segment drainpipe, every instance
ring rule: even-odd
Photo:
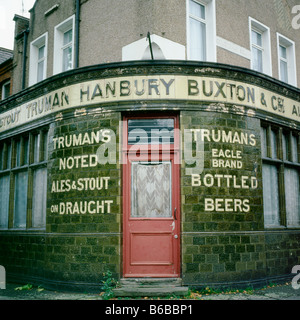
[[[80,0],[76,0],[76,6],[75,23],[75,47],[74,68],[78,68],[79,66],[79,32],[80,14]]]
[[[26,61],[27,45],[27,41],[28,37],[29,29],[26,29],[23,33],[23,42],[24,40],[23,47],[23,57],[22,80],[22,90],[25,89],[26,73]]]

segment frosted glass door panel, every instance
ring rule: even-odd
[[[132,162],[132,177],[131,200],[131,217],[142,218],[164,218],[172,216],[171,201],[171,162],[154,163],[148,162]]]

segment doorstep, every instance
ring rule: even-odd
[[[114,295],[117,297],[150,297],[173,296],[171,295],[180,296],[185,296],[188,292],[188,287],[182,287],[182,279],[178,278],[122,278],[120,281],[120,287],[113,289]]]

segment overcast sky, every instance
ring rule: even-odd
[[[30,18],[29,17],[30,15],[28,11],[33,7],[35,0],[0,0],[0,46],[9,49],[13,49],[14,35],[14,31],[15,23],[13,20],[14,15],[16,14]]]

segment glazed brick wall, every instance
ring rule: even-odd
[[[66,114],[51,125],[49,133],[48,194],[46,231],[28,231],[24,232],[8,231],[1,232],[0,243],[0,264],[4,265],[9,276],[13,275],[24,281],[36,282],[38,284],[71,286],[80,283],[87,287],[92,285],[99,286],[106,270],[112,271],[115,278],[122,278],[122,257],[121,170],[119,164],[109,164],[95,168],[84,168],[77,170],[58,170],[58,158],[95,153],[99,145],[88,145],[54,150],[53,137],[96,131],[102,128],[111,129],[118,134],[118,127],[121,113],[101,113],[86,109],[84,114],[79,117]],[[205,144],[205,162],[203,174],[214,172],[211,166],[211,148],[242,150],[243,158],[243,174],[252,175],[253,163],[258,162],[257,170],[258,188],[249,195],[251,211],[242,213],[226,212],[205,212],[203,201],[204,197],[247,197],[242,190],[226,190],[226,188],[192,186],[190,177],[185,174],[186,165],[182,162],[181,177],[181,229],[182,233],[181,254],[182,276],[184,284],[198,286],[206,285],[230,284],[237,285],[252,280],[265,279],[291,273],[292,266],[300,263],[300,235],[298,230],[264,230],[263,223],[259,127],[259,120],[241,115],[215,113],[202,111],[193,112],[181,111],[181,130],[192,128],[231,130],[255,133],[257,143],[255,147],[224,144],[220,145],[212,142]],[[87,199],[112,199],[111,213],[89,214],[61,214],[51,211],[51,207],[59,202],[80,201]],[[108,190],[77,192],[73,191],[59,193],[51,192],[52,181],[64,179],[75,180],[80,177],[94,177],[99,176],[110,176]],[[231,169],[218,169],[220,173],[234,174]]]
[[[97,167],[75,168],[68,170],[59,170],[59,159],[79,155],[85,155],[96,154],[98,147],[104,143],[89,144],[60,148],[54,148],[54,138],[69,135],[76,135],[95,132],[101,129],[110,129],[115,133],[118,141],[120,113],[101,112],[92,108],[88,110],[81,109],[80,116],[75,117],[73,112],[61,114],[62,118],[58,119],[50,125],[49,133],[48,176],[46,231],[1,231],[0,244],[0,265],[5,266],[8,277],[17,277],[22,280],[28,279],[32,282],[51,284],[73,286],[77,283],[88,284],[95,286],[100,286],[104,271],[110,270],[117,279],[120,275],[121,255],[120,249],[121,243],[120,239],[121,225],[120,211],[121,195],[120,177],[121,171],[118,163],[101,165],[97,163]],[[76,181],[80,178],[95,178],[98,177],[109,177],[108,188],[99,190],[87,190],[79,191],[72,189],[68,192],[53,192],[52,187],[53,181],[69,180]],[[88,212],[84,214],[73,213],[63,214],[52,209],[61,202],[97,201],[108,200],[112,201],[109,213],[106,207],[98,213]],[[118,148],[116,155],[118,160]]]
[[[256,189],[251,189],[233,188],[231,183],[231,187],[227,188],[227,183],[221,181],[221,187],[218,187],[217,180],[212,187],[205,187],[202,178],[201,186],[192,186],[192,180],[191,176],[186,174],[186,169],[193,166],[186,165],[184,160],[181,167],[181,187],[182,199],[181,197],[183,215],[182,219],[184,232],[191,232],[240,231],[263,230],[263,209],[261,169],[260,148],[260,122],[258,119],[227,113],[222,113],[202,112],[181,112],[181,131],[188,129],[193,129],[222,130],[228,132],[246,133],[255,135],[256,145],[252,146],[243,144],[218,142],[204,140],[204,167],[201,177],[207,174],[235,175],[239,179],[243,176],[256,177],[258,185]],[[205,212],[204,203],[204,198],[220,198],[224,199],[231,198],[249,199],[250,210],[246,212],[235,211],[227,212],[214,210]],[[220,168],[212,168],[212,149],[223,150],[228,149],[234,152],[241,152],[241,161],[243,165],[242,169]]]
[[[105,271],[109,269],[118,278],[120,271],[120,234],[121,230],[120,205],[121,189],[120,185],[121,173],[118,161],[118,150],[116,146],[117,163],[102,165],[98,163],[96,167],[77,168],[60,170],[58,159],[84,155],[95,155],[99,147],[104,142],[93,144],[87,144],[62,148],[54,148],[53,138],[74,134],[78,136],[81,132],[83,138],[85,133],[97,132],[102,129],[111,130],[118,136],[120,113],[98,113],[97,111],[81,110],[82,114],[77,117],[73,117],[56,122],[50,130],[50,143],[49,178],[48,187],[51,189],[53,181],[60,181],[66,179],[76,181],[81,178],[109,177],[107,190],[104,186],[101,190],[87,190],[79,191],[72,189],[68,192],[52,192],[53,190],[48,190],[48,200],[47,223],[46,230],[52,235],[47,238],[45,276],[56,279],[87,282],[101,279]],[[112,201],[109,211],[106,205],[105,210],[101,210],[97,213],[79,213],[75,210],[72,214],[64,212],[53,212],[52,208],[61,203],[71,202],[72,204],[87,201]],[[96,205],[92,205],[93,211]]]
[[[208,173],[228,174],[237,176],[244,175],[249,176],[253,175],[253,164],[256,163],[256,176],[259,186],[254,190],[245,190],[213,186],[209,188],[202,186],[192,186],[192,179],[186,172],[187,165],[182,164],[181,175],[182,241],[182,271],[184,283],[197,286],[233,283],[238,286],[241,282],[281,275],[290,273],[293,266],[299,263],[299,232],[264,230],[260,148],[260,119],[230,113],[194,112],[181,112],[181,130],[188,129],[210,129],[250,133],[255,134],[256,146],[231,144],[227,143],[205,142],[204,149],[204,167],[202,176]],[[248,197],[250,201],[250,212],[225,212],[214,211],[206,212],[204,202],[205,197],[214,198],[241,198]],[[217,168],[212,168],[212,148],[221,149],[242,150],[243,169]]]

